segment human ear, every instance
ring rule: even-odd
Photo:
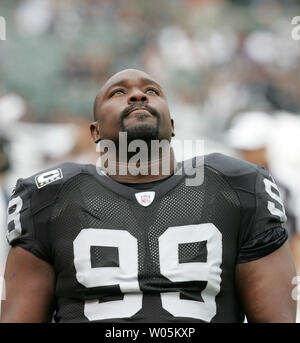
[[[96,121],[90,124],[90,129],[91,135],[95,144],[97,144],[101,139],[99,129],[99,123]]]

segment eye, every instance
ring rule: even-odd
[[[111,97],[115,95],[125,94],[125,91],[122,89],[117,89],[113,91],[109,94],[109,97]]]
[[[145,93],[147,93],[159,95],[159,91],[154,88],[147,88],[145,91]]]

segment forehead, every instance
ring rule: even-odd
[[[114,85],[123,84],[123,85],[128,84],[136,84],[149,83],[153,83],[159,86],[159,85],[151,76],[146,73],[142,71],[131,69],[123,71],[122,71],[114,75],[106,82],[102,88],[103,92],[109,88],[113,87]]]

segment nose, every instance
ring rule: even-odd
[[[138,89],[133,89],[128,99],[128,103],[131,104],[137,102],[144,102],[148,103],[148,98],[146,94],[140,90]]]

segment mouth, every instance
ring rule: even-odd
[[[128,116],[134,115],[140,117],[142,117],[153,116],[151,112],[144,108],[136,108],[134,109],[128,113]]]
[[[159,121],[159,113],[156,109],[151,107],[151,106],[144,104],[131,104],[131,105],[124,109],[121,113],[120,119],[121,123],[121,126],[123,121],[129,122],[133,121],[134,122],[139,121],[137,122],[152,121],[154,120]]]
[[[152,119],[156,117],[148,110],[144,108],[136,108],[134,109],[128,113],[125,120],[130,120],[130,118],[134,120],[143,121],[148,119]]]

